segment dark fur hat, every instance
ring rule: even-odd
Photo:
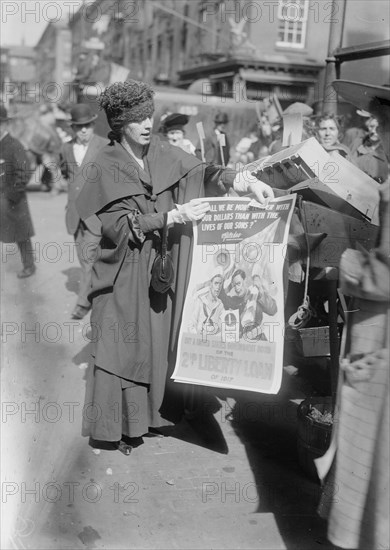
[[[118,131],[125,125],[131,122],[141,122],[147,118],[152,117],[154,112],[154,104],[153,100],[154,92],[150,86],[144,82],[132,80],[115,83],[108,87],[102,94],[99,101],[101,109],[105,111],[109,125],[114,131]]]

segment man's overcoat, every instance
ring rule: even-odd
[[[107,140],[97,135],[93,135],[87,149],[87,151],[80,166],[76,162],[73,150],[75,140],[64,144],[61,151],[61,170],[68,184],[68,199],[66,207],[66,215],[65,220],[68,233],[74,236],[77,231],[80,221],[80,217],[77,212],[75,202],[85,182],[89,175],[94,179],[96,167],[93,160],[100,150],[107,144]],[[99,234],[100,229],[99,224],[94,223],[95,218],[87,221],[87,227],[94,233]]]
[[[10,135],[6,134],[0,142],[0,241],[7,243],[12,243],[25,241],[34,235],[34,231],[27,200],[25,189],[30,177],[29,163],[27,155],[21,143]]]

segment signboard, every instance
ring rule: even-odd
[[[265,207],[247,198],[226,198],[204,199],[211,204],[211,211],[199,222],[194,223],[194,242],[192,267],[179,337],[177,359],[172,378],[176,381],[215,387],[230,388],[267,393],[278,393],[282,377],[284,332],[284,303],[283,272],[290,222],[296,198],[295,194],[273,199]]]

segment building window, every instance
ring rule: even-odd
[[[276,44],[277,46],[295,48],[304,48],[305,46],[309,4],[309,0],[279,0],[278,13],[278,40]]]

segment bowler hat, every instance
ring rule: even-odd
[[[97,115],[93,113],[89,105],[80,103],[82,104],[77,104],[73,106],[70,112],[71,116],[70,125],[79,125],[88,124],[92,122],[97,119]]]
[[[227,124],[229,121],[227,113],[223,112],[217,112],[215,116],[214,121],[216,123],[223,124]]]
[[[189,116],[185,114],[177,113],[173,113],[169,115],[164,119],[163,124],[165,132],[178,129],[183,131],[183,127],[187,124],[189,120]]]
[[[1,121],[5,121],[9,120],[9,118],[7,110],[3,104],[0,104],[0,119]]]

